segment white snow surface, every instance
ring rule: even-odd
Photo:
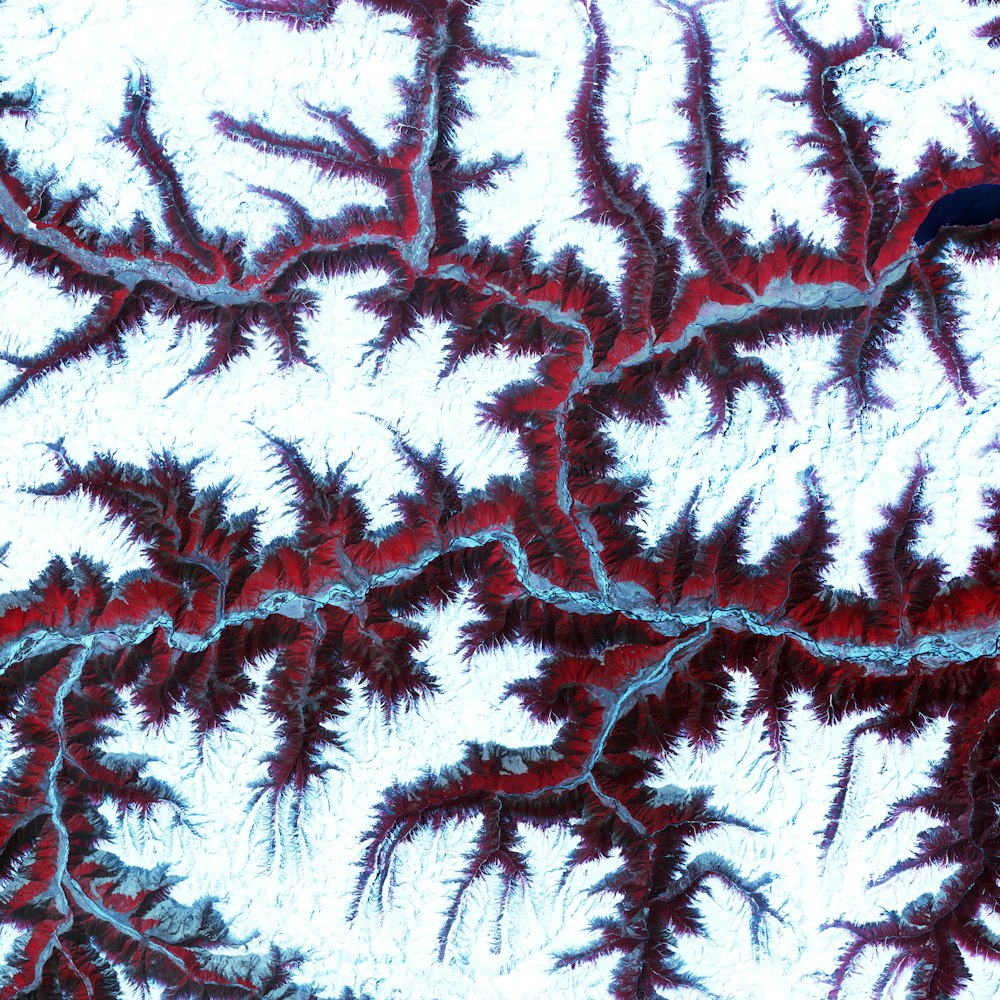
[[[145,822],[108,813],[111,849],[133,865],[166,862],[185,878],[174,894],[185,902],[209,893],[254,952],[274,943],[306,952],[300,979],[332,998],[347,986],[376,1000],[507,1000],[606,997],[615,958],[556,971],[553,958],[590,940],[589,921],[614,913],[614,895],[589,892],[614,862],[581,866],[560,882],[572,837],[523,831],[534,880],[499,913],[497,885],[488,879],[470,891],[441,962],[435,938],[477,824],[459,824],[416,838],[399,852],[390,899],[346,920],[361,839],[385,787],[458,760],[466,740],[490,740],[516,747],[549,744],[555,731],[532,723],[503,692],[505,683],[533,673],[541,656],[517,645],[461,662],[458,629],[474,613],[464,595],[424,621],[432,636],[421,653],[443,690],[389,723],[357,693],[347,716],[346,748],[310,795],[296,833],[282,813],[244,809],[274,738],[274,723],[256,702],[233,714],[230,729],[197,748],[193,724],[183,713],[159,732],[143,731],[135,711],[106,748],[154,754],[148,773],[171,783],[189,803],[188,824],[164,809]],[[321,305],[306,331],[313,367],[280,368],[266,339],[225,371],[191,382],[185,375],[205,354],[205,332],[147,318],[117,362],[97,356],[51,375],[0,409],[0,542],[12,543],[0,569],[0,592],[25,587],[53,556],[85,552],[118,574],[144,565],[144,555],[104,513],[79,498],[46,499],[25,491],[56,476],[49,445],[60,439],[75,462],[103,453],[141,464],[165,449],[185,460],[201,457],[200,484],[231,478],[233,511],[259,508],[268,538],[295,529],[265,434],[289,438],[317,468],[345,463],[378,527],[393,522],[392,496],[415,485],[393,451],[392,427],[425,452],[437,444],[467,490],[525,469],[516,436],[483,427],[478,409],[506,385],[534,376],[536,358],[476,357],[441,376],[447,328],[429,321],[377,365],[364,351],[379,327],[350,297],[385,277],[374,271],[313,286]],[[146,74],[154,93],[151,119],[203,227],[245,237],[250,251],[267,243],[284,217],[253,185],[288,191],[318,218],[349,204],[383,204],[374,185],[319,179],[315,170],[226,140],[211,127],[213,110],[311,136],[320,128],[300,103],[347,109],[358,126],[384,144],[401,106],[394,79],[413,79],[416,48],[401,17],[380,17],[348,0],[326,30],[293,32],[275,20],[240,21],[214,0],[6,0],[0,7],[0,91],[35,88],[39,112],[29,119],[0,116],[0,140],[17,154],[19,168],[61,196],[89,187],[84,223],[100,231],[126,230],[139,212],[166,236],[154,187],[124,146],[106,139],[121,118],[126,82]],[[994,336],[1000,311],[996,268],[955,261],[962,274],[962,343],[980,393],[960,399],[911,317],[904,323],[879,384],[894,405],[852,417],[841,392],[813,393],[828,372],[833,340],[794,337],[760,355],[780,375],[791,413],[777,421],[756,391],[741,392],[724,433],[708,436],[706,389],[692,378],[657,426],[608,421],[621,471],[648,481],[637,524],[650,543],[668,529],[697,486],[699,530],[709,531],[746,495],[752,496],[751,555],[757,559],[797,523],[805,469],[818,471],[839,540],[830,586],[865,591],[864,546],[918,461],[928,469],[925,496],[931,515],[919,545],[960,576],[982,543],[983,491],[999,486],[1000,349]],[[820,1000],[846,937],[831,921],[875,919],[941,884],[948,869],[922,870],[871,889],[866,882],[912,850],[923,820],[912,815],[873,835],[895,801],[925,784],[944,747],[948,721],[931,722],[909,745],[859,739],[840,833],[824,859],[817,846],[846,739],[863,717],[821,727],[803,705],[793,718],[786,753],[775,761],[758,723],[731,725],[711,750],[689,747],[662,766],[662,785],[713,788],[713,802],[755,822],[762,832],[716,834],[700,843],[762,878],[775,911],[753,942],[746,905],[717,882],[699,901],[709,934],[681,942],[684,961],[723,1000]],[[464,90],[473,116],[459,128],[459,147],[470,158],[519,153],[523,159],[492,190],[468,195],[463,206],[471,236],[503,242],[530,224],[543,257],[571,244],[614,285],[620,280],[623,245],[613,228],[580,221],[581,195],[566,127],[588,42],[584,8],[571,0],[486,0],[473,18],[479,37],[512,53],[513,70],[469,69]],[[828,187],[791,140],[811,127],[804,110],[774,98],[803,84],[803,61],[772,27],[764,0],[723,0],[703,7],[715,51],[714,78],[727,137],[747,144],[733,176],[742,193],[730,216],[763,242],[777,219],[832,247],[841,223],[823,210]],[[956,0],[903,0],[862,6],[906,44],[856,59],[841,80],[847,105],[881,123],[878,153],[902,180],[929,140],[968,153],[951,111],[973,97],[988,116],[1000,112],[996,83],[1000,54],[971,33],[991,12]],[[605,104],[613,154],[636,170],[670,220],[688,178],[676,152],[687,126],[674,107],[686,82],[680,25],[667,2],[588,0],[600,8],[611,36],[613,66]],[[52,280],[0,259],[0,351],[32,354],[85,317],[95,303],[63,294]],[[828,41],[852,34],[861,22],[855,3],[814,0],[799,7],[805,28]],[[866,955],[846,984],[843,1000],[867,1000],[888,956]],[[989,1000],[999,989],[996,971],[972,958],[965,1000]],[[0,764],[12,760],[5,735]],[[903,997],[902,980],[884,995]]]

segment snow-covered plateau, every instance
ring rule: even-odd
[[[1000,986],[1000,222],[983,216],[1000,183],[1000,15],[989,0],[250,0],[0,0],[0,1000],[993,1000]],[[962,216],[940,199],[975,186],[985,200]]]

